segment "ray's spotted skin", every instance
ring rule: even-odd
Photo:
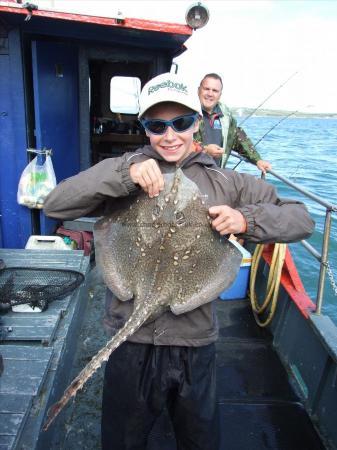
[[[134,300],[134,310],[127,322],[92,359],[65,391],[61,399],[49,409],[44,431],[68,402],[102,364],[107,361],[111,353],[148,320],[153,320],[169,308],[175,314],[185,313],[213,300],[233,282],[239,269],[242,256],[235,246],[211,229],[207,208],[198,187],[179,170],[165,176],[165,188],[157,198],[149,198],[147,194],[142,193],[132,201],[128,208],[119,210],[97,222],[94,231],[96,259],[108,288],[122,301]]]

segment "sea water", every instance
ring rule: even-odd
[[[274,171],[330,203],[337,205],[337,119],[307,118],[296,118],[291,117],[279,123],[256,147],[262,158],[271,162]],[[280,197],[286,197],[303,201],[307,206],[311,215],[316,223],[315,231],[308,241],[320,254],[322,249],[324,224],[326,212],[325,208],[286,185],[271,175],[267,175],[266,179],[277,187]],[[304,286],[311,299],[316,302],[320,264],[301,244],[291,244],[291,250]],[[251,117],[242,125],[254,144],[276,124],[280,121],[281,117]],[[337,293],[327,274],[325,284],[323,306],[323,312],[329,315],[337,325]],[[334,279],[337,286],[337,213],[333,213],[329,251],[329,262]],[[257,168],[242,161],[235,170],[259,176]],[[234,167],[238,162],[237,158],[231,157],[227,167]],[[237,117],[238,125],[244,118]]]

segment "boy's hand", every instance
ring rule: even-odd
[[[228,206],[224,205],[209,207],[209,216],[213,219],[211,224],[213,229],[217,231],[222,235],[244,233],[247,228],[247,224],[245,219],[241,212],[237,210],[233,209]]]
[[[157,162],[153,159],[149,159],[140,163],[135,163],[130,166],[129,170],[131,179],[134,183],[139,185],[146,193],[148,193],[150,198],[157,197],[164,187],[164,179]]]

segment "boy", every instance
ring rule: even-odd
[[[222,235],[234,234],[254,242],[292,242],[309,236],[313,229],[313,223],[303,203],[279,199],[273,187],[254,177],[219,168],[210,156],[196,152],[193,140],[202,113],[197,93],[181,76],[168,73],[155,77],[144,86],[140,98],[139,117],[152,144],[120,157],[105,160],[58,185],[49,195],[45,203],[45,214],[60,219],[74,219],[88,214],[96,216],[106,215],[114,209],[120,197],[126,198],[142,189],[151,197],[156,197],[163,188],[163,172],[172,171],[178,165],[186,176],[197,184],[202,194],[207,195],[212,227]],[[217,338],[217,328],[214,301],[176,317],[169,311],[152,321],[146,323],[111,355],[105,369],[102,414],[102,450],[146,449],[148,436],[155,421],[166,407],[171,418],[179,450],[219,450],[219,430],[215,389],[215,342]],[[112,336],[123,325],[133,310],[132,301],[121,302],[107,289],[105,326]]]

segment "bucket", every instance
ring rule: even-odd
[[[228,300],[241,299],[246,298],[249,282],[251,266],[252,257],[251,253],[247,250],[237,241],[231,239],[231,243],[235,245],[241,253],[243,258],[240,267],[239,271],[235,280],[233,284],[226,290],[222,292],[218,297],[222,300]]]

